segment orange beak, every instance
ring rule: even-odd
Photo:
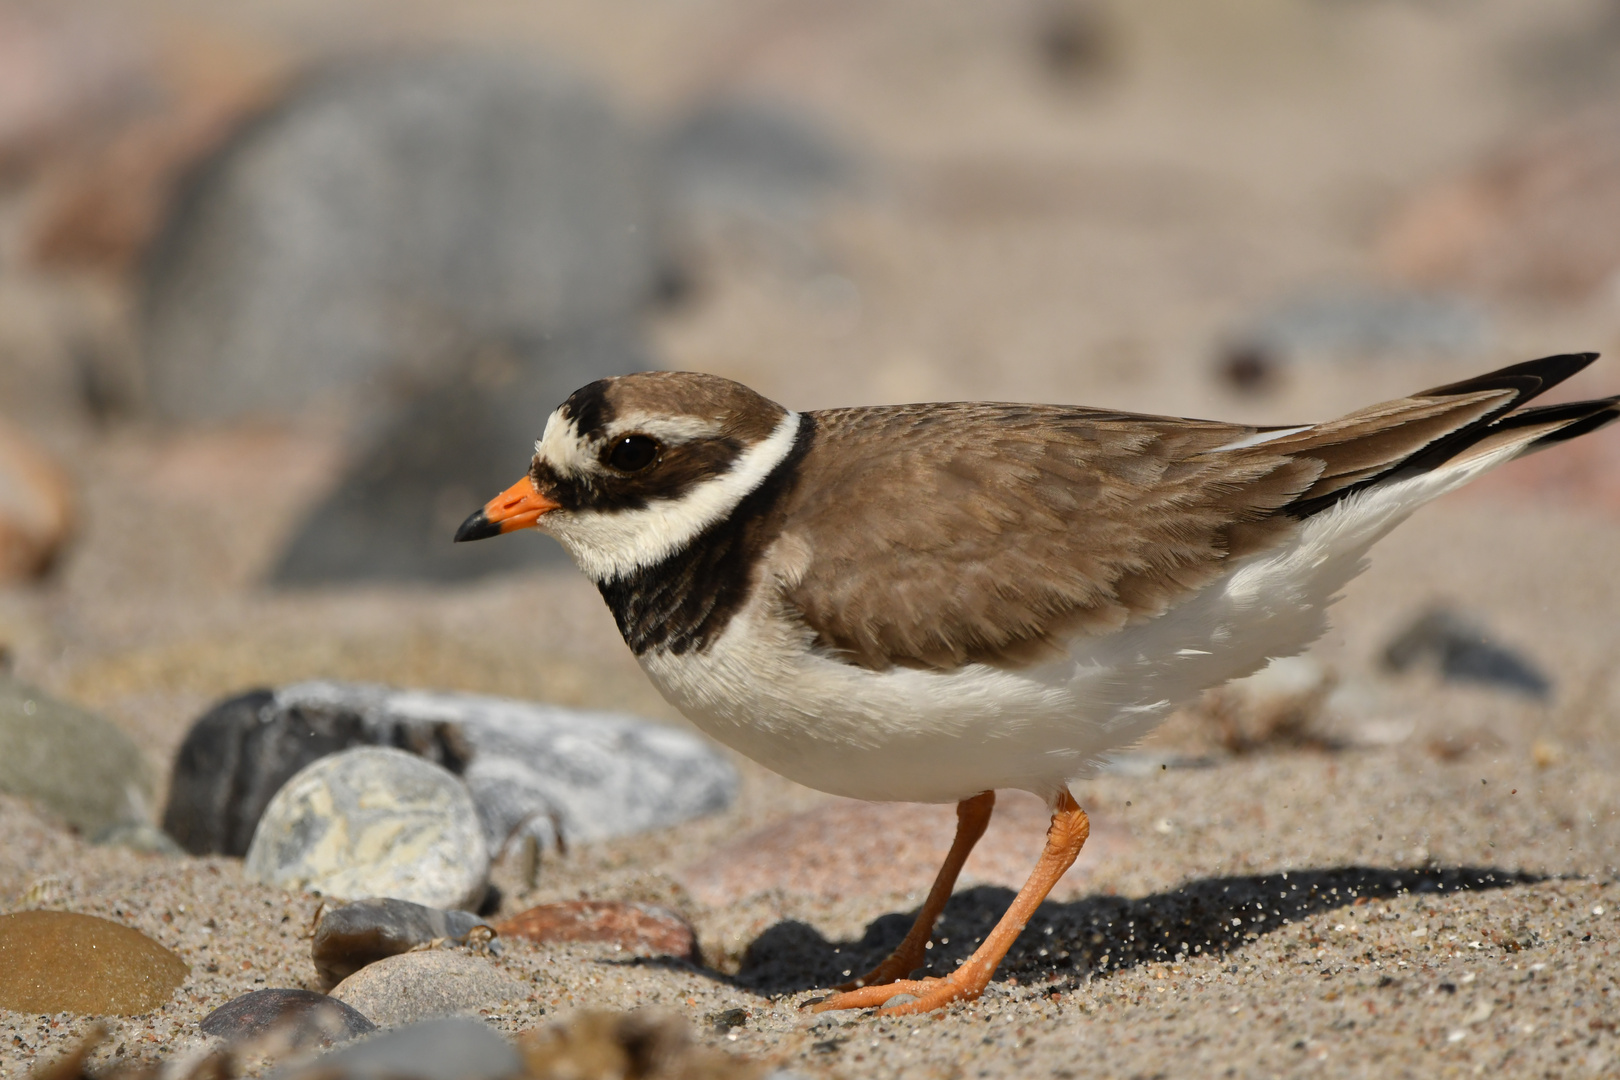
[[[513,531],[537,526],[542,516],[559,505],[538,492],[530,478],[526,476],[490,501],[464,521],[455,534],[454,542],[462,542],[482,539]]]

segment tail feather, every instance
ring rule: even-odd
[[[1518,444],[1518,455],[1595,430],[1620,417],[1620,399],[1612,398],[1526,409],[1522,405],[1588,366],[1598,353],[1563,354],[1526,362],[1369,408],[1272,443],[1273,448],[1324,460],[1322,475],[1283,510],[1296,518],[1309,517],[1374,484],[1419,474]]]

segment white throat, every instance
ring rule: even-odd
[[[742,500],[759,487],[792,450],[799,431],[800,415],[789,409],[768,438],[743,451],[729,471],[699,483],[678,498],[653,501],[644,508],[624,511],[550,512],[541,519],[541,526],[566,548],[582,572],[598,584],[661,562],[735,509]]]

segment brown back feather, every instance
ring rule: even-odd
[[[1016,668],[1058,653],[1072,634],[1103,634],[1161,613],[1223,573],[1230,560],[1272,548],[1296,533],[1301,519],[1404,467],[1435,446],[1464,447],[1489,435],[1491,422],[1589,361],[1551,358],[1369,408],[1250,448],[1222,449],[1262,430],[1241,425],[1117,413],[1078,407],[968,403],[842,409],[813,413],[816,435],[801,468],[816,482],[796,484],[782,510],[796,563],[782,585],[784,600],[814,633],[818,645],[878,671],[896,665],[946,670],[974,661]]]

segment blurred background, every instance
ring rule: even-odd
[[[958,397],[1050,401],[1275,423],[1312,420],[1535,355],[1620,347],[1620,7],[1612,0],[1107,0],[599,0],[591,4],[337,0],[0,0],[0,643],[16,676],[106,713],[163,766],[194,716],[223,694],[317,676],[483,691],[673,717],[642,680],[593,592],[540,536],[452,548],[454,525],[522,473],[547,412],[595,376],[653,367],[698,369],[742,380],[794,408]],[[1541,634],[1542,666],[1607,702],[1615,650],[1610,552],[1620,549],[1620,432],[1604,433],[1492,476],[1392,557],[1406,569],[1347,603],[1333,649],[1366,668],[1379,645],[1445,590],[1520,641]],[[1620,392],[1620,357],[1583,375],[1567,396]]]

